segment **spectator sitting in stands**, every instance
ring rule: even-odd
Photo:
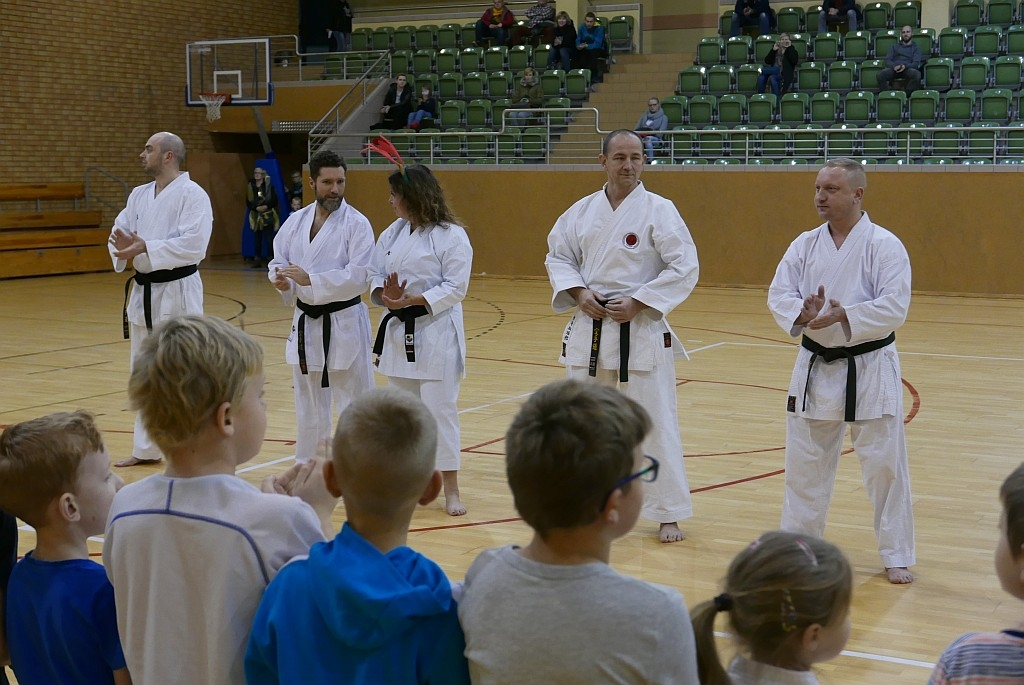
[[[788,33],[781,33],[772,50],[767,53],[757,84],[757,93],[764,93],[768,82],[771,86],[772,91],[777,98],[788,92],[793,82],[795,72],[799,59],[799,55],[796,49],[792,44]]]
[[[412,89],[408,87],[406,74],[398,74],[395,83],[391,85],[381,107],[382,120],[377,124],[371,126],[371,130],[380,129],[387,129],[392,130],[402,128],[407,125],[408,118],[412,110]]]
[[[854,0],[822,0],[821,5],[822,9],[819,14],[818,25],[818,33],[824,33],[837,24],[848,23],[848,31],[853,32],[858,30],[859,22],[859,13]]]
[[[877,81],[880,93],[891,89],[892,81],[896,78],[906,79],[905,91],[909,95],[914,91],[920,88],[922,75],[920,70],[923,59],[920,49],[912,39],[912,28],[908,25],[902,27],[900,41],[892,45],[889,49],[885,59],[886,67],[878,72]]]
[[[437,115],[437,101],[432,92],[430,85],[423,85],[421,92],[421,97],[417,109],[409,114],[406,127],[418,131],[425,119],[435,119]]]
[[[301,210],[303,206],[301,196],[292,196],[290,202],[290,206],[291,212],[295,212]]]
[[[648,162],[654,159],[655,144],[661,142],[661,138],[650,132],[657,131],[664,131],[668,129],[668,117],[660,105],[660,100],[652,95],[648,103],[648,110],[638,120],[635,130],[640,133],[644,146]]]
[[[576,30],[573,22],[567,12],[562,11],[557,14],[554,36],[548,56],[546,69],[552,69],[559,65],[565,71],[570,70],[573,48],[576,43]]]
[[[608,53],[605,44],[605,37],[604,28],[597,23],[596,16],[593,12],[588,12],[585,16],[584,24],[577,33],[576,45],[577,53],[582,67],[591,70],[592,82],[599,83],[603,81],[603,76],[601,70],[601,60],[607,57]]]
[[[549,4],[548,0],[537,0],[537,4],[529,8],[525,12],[528,21],[526,27],[518,27],[514,32],[513,45],[521,44],[525,37],[529,39],[530,44],[535,46],[540,42],[551,44],[555,23],[555,8]]]
[[[476,23],[475,30],[476,40],[475,44],[479,47],[485,47],[485,42],[489,39],[493,39],[497,45],[506,45],[510,37],[510,30],[515,21],[512,11],[506,8],[504,0],[494,0],[492,8],[487,9]]]
[[[738,36],[744,26],[758,25],[760,34],[768,34],[771,30],[772,18],[769,0],[736,0],[731,22],[730,37]]]
[[[543,103],[543,91],[532,67],[525,67],[522,78],[517,85],[511,100],[512,104],[509,110],[509,116],[512,122],[522,126],[526,126],[526,120],[535,115],[528,107],[541,107]]]

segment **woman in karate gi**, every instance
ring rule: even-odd
[[[399,218],[382,233],[375,246],[370,271],[371,302],[390,310],[382,320],[374,347],[377,370],[388,377],[389,384],[408,391],[422,399],[438,421],[438,444],[436,468],[442,472],[446,512],[453,516],[465,515],[466,510],[460,499],[457,475],[460,464],[460,430],[457,401],[461,380],[465,373],[466,346],[461,303],[468,291],[473,251],[466,232],[452,211],[436,178],[425,165],[399,165],[399,170],[389,175],[390,203]]]

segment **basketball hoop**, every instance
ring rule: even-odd
[[[206,108],[206,116],[208,121],[212,122],[221,118],[221,105],[230,103],[231,95],[224,93],[200,93],[199,98]]]

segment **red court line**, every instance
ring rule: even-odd
[[[521,521],[521,518],[517,518],[500,519],[496,520],[468,523],[449,525],[435,526],[408,530],[411,533],[441,530],[463,528]]]
[[[741,479],[703,487],[691,490],[691,493],[697,493],[704,492],[728,486],[735,485],[779,475],[785,472],[785,469],[780,469],[778,470]]]

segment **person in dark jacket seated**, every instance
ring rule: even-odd
[[[409,116],[412,111],[412,89],[408,85],[406,74],[398,74],[395,83],[391,85],[386,95],[380,110],[382,117],[381,121],[370,128],[374,130],[379,129],[401,129],[407,125]]]
[[[824,33],[839,24],[847,23],[849,32],[857,31],[860,17],[854,0],[823,0],[821,4],[822,8],[818,21],[818,33]]]
[[[759,34],[771,33],[772,17],[769,0],[737,0],[735,6],[731,22],[730,37],[739,36],[743,27],[755,25],[759,26]]]
[[[766,55],[757,84],[757,93],[765,93],[766,83],[770,83],[772,91],[777,98],[789,91],[793,83],[795,71],[799,58],[798,52],[792,44],[788,33],[781,33],[772,50]]]

